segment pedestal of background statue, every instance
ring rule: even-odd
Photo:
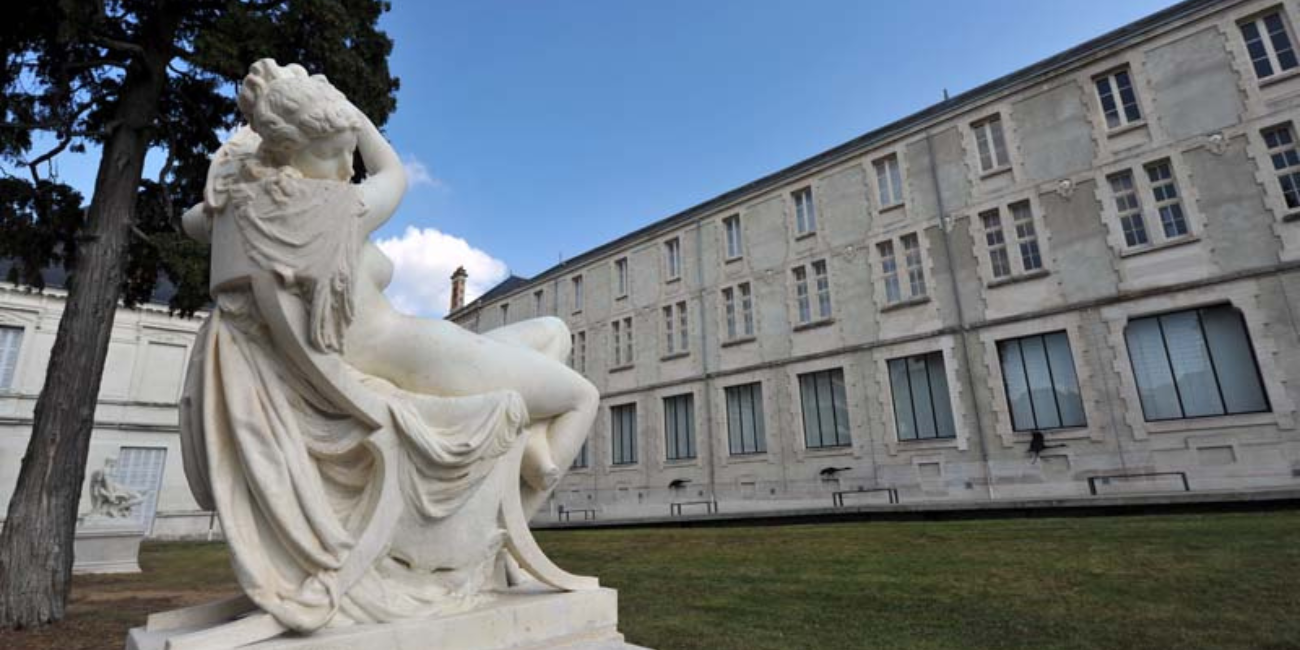
[[[78,526],[75,532],[74,545],[74,560],[73,573],[78,574],[107,573],[139,573],[141,570],[138,563],[139,550],[145,532],[136,524],[122,526],[102,525]]]
[[[473,610],[440,618],[374,625],[362,625],[326,629],[309,636],[284,636],[241,647],[253,650],[336,650],[418,648],[442,650],[647,650],[625,642],[617,629],[617,592],[611,589],[559,593],[535,588],[517,588]],[[169,639],[202,629],[193,627],[162,630],[145,627],[130,630],[125,650],[165,650]]]

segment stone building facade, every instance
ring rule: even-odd
[[[165,307],[149,303],[134,309],[118,308],[96,410],[86,475],[105,466],[106,458],[118,459],[112,478],[144,494],[144,507],[135,509],[134,516],[151,520],[150,532],[155,537],[203,536],[215,522],[210,513],[200,511],[191,496],[184,474],[179,444],[178,405],[184,372],[203,315],[188,319],[170,315]],[[56,288],[37,293],[6,283],[0,283],[0,523],[5,515],[32,430],[34,408],[45,379],[46,370],[67,294]],[[80,502],[83,514],[91,509],[88,480]]]
[[[559,316],[574,333],[573,365],[601,389],[604,405],[584,453],[557,493],[557,506],[598,509],[614,516],[667,515],[666,503],[716,498],[725,512],[830,504],[832,490],[895,488],[904,502],[1087,496],[1090,478],[1182,471],[1195,491],[1300,487],[1300,436],[1295,417],[1300,388],[1300,151],[1300,72],[1296,52],[1300,1],[1187,1],[944,102],[594,249],[525,281],[517,279],[450,313],[449,319],[479,332],[532,316]],[[1182,489],[1179,475],[1096,480],[1101,494]],[[883,492],[851,496],[861,504],[885,500]]]

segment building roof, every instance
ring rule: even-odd
[[[490,289],[470,303],[470,305],[477,303],[490,301],[514,291],[514,290],[531,282],[530,279],[512,274]]]
[[[756,180],[650,224],[553,266],[522,282],[511,282],[518,277],[512,276],[474,301],[446,315],[449,319],[528,284],[562,274],[620,248],[648,234],[682,225],[746,197],[760,194],[825,165],[856,154],[911,131],[945,119],[1011,89],[1032,83],[1070,68],[1086,60],[1124,46],[1158,29],[1189,17],[1236,4],[1239,0],[1186,0],[1094,38],[1074,47],[959,94]]]

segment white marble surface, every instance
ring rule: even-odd
[[[617,630],[617,596],[613,590],[604,589],[567,593],[544,592],[520,587],[488,605],[452,616],[379,625],[363,625],[328,629],[310,636],[284,637],[240,647],[259,650],[352,650],[359,648],[407,649],[436,647],[445,650],[638,650],[638,646],[627,644]],[[155,626],[132,629],[126,645],[126,650],[164,650],[169,642],[184,647],[185,637],[199,631],[195,626],[159,629]],[[171,624],[183,624],[185,619],[174,619]]]
[[[430,629],[452,624],[460,637],[492,640],[462,647],[516,647],[543,626],[550,638],[576,634],[568,625],[595,615],[616,635],[613,593],[599,588],[596,579],[571,575],[547,560],[526,525],[577,454],[593,422],[600,397],[592,385],[562,363],[569,351],[569,332],[558,319],[537,319],[480,335],[445,321],[415,318],[395,311],[383,295],[393,267],[368,237],[392,215],[407,187],[401,160],[371,122],[323,77],[265,59],[251,66],[237,101],[247,120],[213,158],[202,203],[185,212],[186,233],[210,245],[213,311],[199,334],[181,400],[182,447],[187,477],[199,507],[218,511],[238,580],[246,596],[246,616],[223,621],[206,610],[207,628],[170,643],[173,650],[290,643],[306,634],[310,646],[363,629],[376,638],[427,640]],[[354,151],[363,159],[368,174],[359,184],[350,181]],[[552,594],[505,592],[512,584],[543,584]],[[511,602],[510,617],[492,618],[493,606]],[[484,630],[456,617],[473,610]],[[535,610],[540,618],[526,625],[519,617]]]

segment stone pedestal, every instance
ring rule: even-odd
[[[487,650],[647,650],[625,642],[617,629],[617,595],[614,590],[603,588],[594,590],[563,593],[533,588],[517,588],[471,611],[438,618],[377,625],[363,625],[326,629],[309,636],[281,636],[249,645],[233,646],[205,643],[202,648],[238,647],[250,650],[339,650],[374,649]],[[149,626],[130,630],[125,650],[167,650],[169,641],[173,641],[173,647],[185,648],[184,635],[215,627],[194,625],[186,626],[185,617],[170,614],[151,618]]]
[[[111,573],[137,573],[141,571],[138,562],[139,548],[145,534],[138,526],[118,527],[80,527],[75,531],[73,573],[78,574]]]

